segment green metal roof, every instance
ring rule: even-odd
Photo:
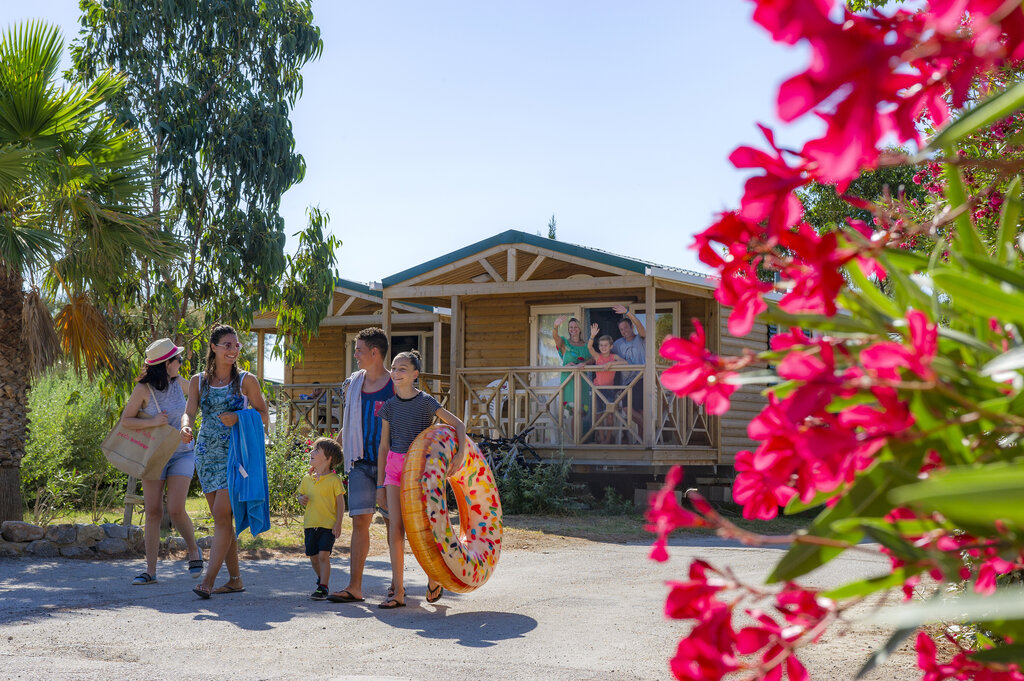
[[[610,253],[597,249],[577,245],[515,230],[509,230],[483,240],[382,279],[382,286],[386,288],[437,268],[499,245],[510,245],[520,243],[542,248],[643,274],[649,266],[657,266],[652,263]]]
[[[335,286],[370,295],[377,298],[383,298],[382,291],[373,289],[369,285],[351,280],[338,277],[335,282]],[[403,301],[394,301],[430,312],[435,311],[432,306],[418,303]]]

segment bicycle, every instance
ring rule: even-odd
[[[510,438],[491,438],[485,435],[471,432],[470,436],[477,440],[478,445],[494,476],[503,479],[507,478],[512,462],[516,463],[519,467],[529,470],[543,462],[533,447],[526,441],[526,437],[535,427],[531,427]]]

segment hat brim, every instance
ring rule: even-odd
[[[144,364],[149,365],[156,365],[167,361],[184,352],[184,347],[175,346],[175,350],[166,354],[160,358],[150,359],[148,358],[144,360]]]

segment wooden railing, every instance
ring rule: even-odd
[[[655,408],[655,432],[650,445],[657,447],[710,448],[715,446],[716,433],[705,409],[658,386],[656,405],[642,404],[644,376],[643,366],[623,366],[601,367],[601,371],[612,371],[615,375],[614,384],[600,387],[594,383],[595,367],[583,367],[531,367],[458,369],[455,374],[462,405],[456,414],[466,422],[468,430],[494,436],[510,436],[532,427],[529,441],[536,446],[549,447],[609,445],[634,447],[644,445],[643,428],[645,409]]]
[[[343,383],[310,383],[273,385],[269,387],[272,395],[268,400],[271,422],[275,424],[283,423],[292,428],[317,432],[323,434],[334,434],[340,431],[343,399],[342,390]],[[448,375],[421,373],[419,379],[420,388],[435,397],[443,406],[447,407],[450,390],[450,383]]]

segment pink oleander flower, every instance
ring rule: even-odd
[[[1001,575],[1009,573],[1024,566],[1017,563],[1008,561],[1003,559],[998,556],[991,556],[983,561],[978,570],[978,574],[974,584],[974,592],[984,595],[990,595],[994,593],[996,589],[996,578]]]
[[[737,375],[734,371],[725,370],[718,356],[707,349],[704,329],[698,320],[694,319],[695,331],[690,335],[689,340],[671,336],[667,337],[663,343],[660,350],[662,356],[674,362],[672,366],[662,372],[661,381],[663,386],[681,396],[688,396],[698,404],[705,404],[709,414],[722,414],[728,411],[730,404],[729,397],[738,387],[728,381]]]
[[[781,628],[772,618],[759,610],[747,611],[753,618],[759,622],[761,626],[747,627],[737,633],[737,650],[742,654],[752,654],[763,650],[761,660],[763,665],[771,664],[760,678],[765,680],[778,681],[781,677],[784,662],[789,681],[805,681],[808,677],[807,671],[796,657],[790,644],[802,633],[802,628],[796,627]]]
[[[707,573],[712,569],[705,561],[695,560],[690,565],[689,575],[690,579],[685,582],[668,582],[671,590],[666,601],[665,611],[666,617],[673,619],[700,619],[715,606],[715,595],[726,588],[725,580],[713,577],[709,579]]]
[[[765,174],[752,177],[745,182],[745,193],[741,200],[740,214],[746,219],[756,223],[766,220],[770,233],[780,232],[800,221],[803,214],[803,207],[793,190],[807,183],[804,163],[791,167],[783,156],[783,151],[775,144],[773,132],[765,126],[758,124],[774,154],[770,154],[748,146],[737,147],[728,159],[737,168],[754,168],[763,170]]]
[[[753,453],[745,450],[737,453],[734,464],[737,475],[733,485],[733,500],[743,506],[744,518],[769,520],[777,516],[779,507],[784,506],[796,495],[796,490],[786,484],[787,480],[776,477],[769,471],[761,470],[755,465]]]
[[[728,274],[724,272],[714,297],[723,305],[733,307],[728,320],[729,333],[738,336],[746,335],[751,331],[756,316],[768,308],[763,299],[763,294],[773,289],[772,283],[759,281],[754,266],[745,265],[740,267],[732,268]]]
[[[681,527],[699,527],[708,524],[701,516],[681,508],[676,500],[675,489],[682,480],[683,468],[675,465],[666,476],[665,484],[650,500],[650,505],[645,515],[647,521],[646,530],[657,534],[650,556],[653,561],[664,562],[669,558],[666,548],[668,536],[675,530]]]
[[[793,253],[793,263],[784,269],[782,277],[792,281],[792,288],[782,299],[779,305],[785,311],[796,314],[803,313],[832,316],[836,314],[835,299],[845,284],[841,271],[843,266],[855,256],[856,252],[849,249],[838,249],[837,234],[832,232],[820,236],[809,224],[803,223],[797,231],[788,231],[779,236],[779,242]]]

